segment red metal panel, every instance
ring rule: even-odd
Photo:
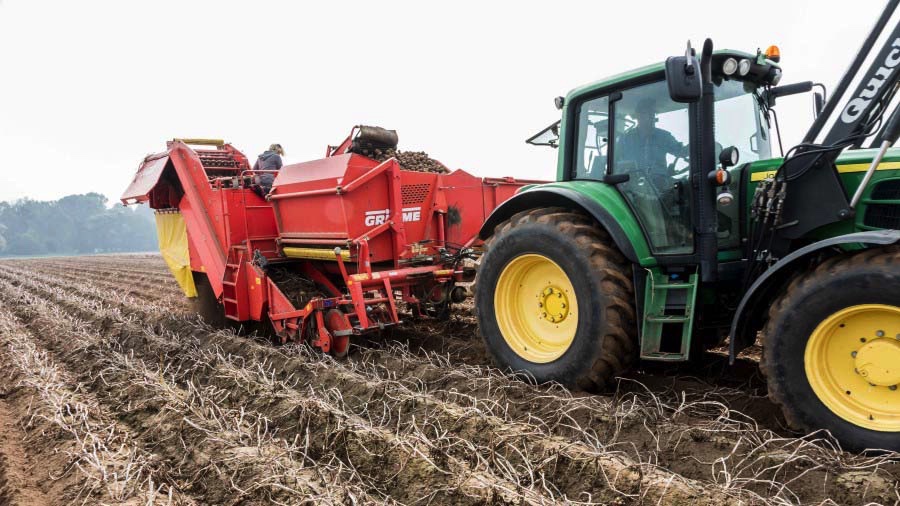
[[[441,207],[448,215],[445,225],[445,236],[448,244],[460,246],[469,244],[477,234],[486,217],[483,201],[486,189],[482,180],[462,170],[457,170],[441,177],[440,188]]]
[[[307,190],[322,188],[333,188],[341,184],[346,175],[348,166],[357,165],[363,161],[368,162],[368,167],[374,167],[377,163],[367,158],[351,154],[345,154],[312,161],[283,166],[273,184],[273,194],[278,194],[287,191],[298,191],[292,187],[286,189],[289,185],[302,184],[298,189]]]
[[[332,247],[336,244],[365,242],[366,251],[351,249],[352,255],[367,254],[366,259],[357,257],[358,269],[364,269],[367,260],[373,264],[391,262],[417,255],[432,254],[444,244],[462,246],[474,243],[481,225],[493,209],[525,183],[511,178],[484,180],[461,170],[447,174],[395,171],[393,162],[380,164],[367,158],[356,155],[339,155],[318,161],[288,166],[275,182],[277,187],[273,199],[281,239],[287,244],[319,245]]]
[[[145,202],[149,199],[149,195],[158,182],[161,175],[166,166],[169,158],[167,153],[162,153],[145,158],[140,166],[134,178],[129,186],[119,199],[125,204],[140,202]]]
[[[223,246],[221,220],[217,213],[221,213],[220,208],[207,179],[205,171],[193,151],[181,142],[173,142],[170,151],[170,156],[184,192],[179,207],[184,217],[188,234],[192,239],[215,295],[219,297],[222,293],[222,281],[225,267],[226,251]]]
[[[203,264],[199,254],[195,245],[194,244],[194,240],[190,234],[188,234],[189,255],[190,257],[191,270],[197,272],[205,272],[203,268]]]
[[[267,278],[262,271],[251,263],[247,261],[247,275],[249,314],[251,319],[259,321],[263,319],[266,315],[267,290],[265,285]]]

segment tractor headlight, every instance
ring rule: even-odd
[[[738,67],[738,63],[736,59],[729,57],[723,63],[722,67],[722,71],[725,75],[729,76],[733,74],[737,71]]]
[[[741,76],[746,76],[749,72],[751,67],[751,63],[749,59],[742,59],[739,63],[738,67],[738,71]]]

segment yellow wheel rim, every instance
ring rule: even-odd
[[[888,305],[868,304],[849,307],[833,314],[819,324],[808,340],[805,352],[805,371],[809,382],[816,395],[830,410],[843,419],[858,426],[877,431],[892,432],[900,431],[900,307]]]
[[[538,254],[527,254],[515,258],[505,266],[499,277],[494,297],[495,313],[499,328],[505,341],[515,353],[525,360],[536,363],[548,363],[563,355],[574,340],[578,322],[578,305],[573,285],[561,267],[549,258]]]

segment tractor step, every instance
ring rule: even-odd
[[[649,315],[645,317],[645,321],[652,322],[666,323],[673,322],[684,322],[689,321],[692,319],[686,316],[668,315]]]
[[[669,361],[683,361],[689,358],[690,347],[698,282],[698,275],[690,274],[686,282],[683,278],[673,279],[656,269],[652,269],[647,277],[643,312],[644,316],[641,329],[641,358],[646,360]]]

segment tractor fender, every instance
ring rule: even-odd
[[[779,289],[790,279],[793,268],[801,265],[815,254],[828,250],[833,250],[838,246],[852,244],[875,245],[881,246],[900,243],[900,230],[878,230],[853,233],[832,237],[804,246],[781,259],[757,278],[741,299],[731,324],[729,336],[731,336],[729,354],[730,363],[733,364],[738,353],[755,342],[758,326],[748,325],[753,321],[759,321],[770,306]]]
[[[628,236],[612,215],[600,202],[574,190],[568,188],[554,187],[541,187],[522,191],[504,202],[493,211],[480,229],[479,236],[483,241],[491,236],[498,225],[518,212],[541,207],[553,207],[557,206],[580,210],[593,217],[609,233],[617,247],[628,260],[633,263],[640,263],[634,247]]]

